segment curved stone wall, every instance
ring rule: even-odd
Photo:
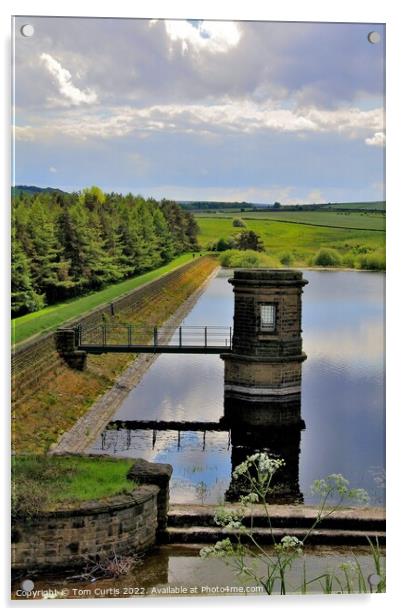
[[[39,516],[31,519],[15,519],[12,523],[12,570],[23,571],[60,568],[65,569],[81,566],[97,557],[115,554],[120,555],[138,553],[143,553],[155,544],[159,531],[165,528],[169,501],[169,482],[172,471],[172,466],[165,464],[150,463],[138,458],[127,476],[140,485],[130,493],[121,494],[95,501],[87,501],[70,507],[44,512]]]
[[[13,525],[12,536],[12,569],[24,570],[82,565],[100,555],[135,553],[143,552],[155,544],[157,527],[157,496],[160,489],[154,485],[143,485],[130,494],[119,495],[100,502],[85,502],[73,510],[60,510],[53,512],[47,512],[37,519],[16,521]]]

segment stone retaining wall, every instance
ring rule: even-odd
[[[150,463],[138,459],[128,474],[129,478],[141,484],[131,494],[122,494],[96,501],[83,502],[73,508],[65,508],[46,512],[35,518],[14,520],[12,524],[12,569],[16,571],[43,570],[57,568],[67,569],[82,566],[99,557],[116,554],[118,555],[143,553],[155,544],[158,535],[166,527],[169,502],[169,482],[172,471],[171,465]],[[138,476],[135,470],[138,463]]]
[[[56,341],[56,332],[50,332],[32,340],[19,344],[12,355],[11,367],[12,373],[12,392],[13,402],[21,401],[25,395],[34,392],[43,382],[44,378],[52,378],[66,365],[57,350]],[[173,280],[179,279],[183,274],[199,265],[200,259],[194,260],[170,272],[155,280],[141,286],[111,303],[101,305],[84,316],[67,322],[65,326],[72,327],[81,322],[84,326],[94,326],[102,323],[104,315],[111,317],[135,311],[136,307],[142,305],[146,300],[150,305],[159,296],[164,293]]]
[[[171,464],[151,463],[141,459],[137,459],[127,476],[131,479],[143,485],[157,485],[159,489],[157,504],[158,532],[165,529],[167,525],[167,521],[169,505],[169,484],[172,472],[172,468]]]

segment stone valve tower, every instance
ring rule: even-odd
[[[302,363],[307,357],[302,350],[301,312],[303,288],[307,283],[300,271],[290,270],[248,269],[250,270],[235,270],[234,275],[229,281],[233,286],[235,299],[234,306],[234,322],[232,352],[221,356],[225,363],[225,414],[227,418],[251,425],[300,425],[300,410]]]

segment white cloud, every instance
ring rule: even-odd
[[[51,166],[50,165],[49,170],[52,173],[57,173],[57,169],[55,167]]]
[[[333,110],[325,110],[313,108],[307,109],[305,112],[301,111],[302,115],[316,126],[318,130],[328,130],[340,132],[350,132],[352,137],[358,130],[379,130],[383,129],[383,109],[379,108],[370,110],[362,110],[356,107],[343,107]]]
[[[58,85],[59,92],[73,104],[78,105],[82,103],[89,104],[97,102],[97,94],[92,90],[88,88],[84,91],[73,85],[71,73],[66,69],[55,59],[51,55],[43,52],[39,57],[46,67],[48,71],[54,78]]]
[[[14,126],[14,139],[20,141],[33,141],[35,137],[35,129],[28,125],[26,126]]]
[[[141,194],[158,198],[168,198],[182,200],[193,200],[195,194],[197,199],[201,200],[216,201],[231,201],[255,203],[264,203],[271,204],[278,200],[281,204],[293,205],[312,202],[311,196],[313,193],[317,195],[318,191],[312,191],[309,193],[294,186],[283,186],[279,185],[265,186],[251,186],[234,188],[218,186],[194,186],[164,185],[160,185],[144,188],[140,190]]]
[[[38,139],[48,139],[61,135],[82,141],[93,138],[111,139],[133,135],[139,139],[143,139],[154,133],[175,134],[192,134],[203,140],[220,139],[227,134],[242,134],[251,135],[265,131],[274,131],[278,133],[291,133],[300,138],[308,139],[308,135],[316,133],[340,134],[348,139],[362,139],[368,145],[380,146],[384,144],[383,108],[364,110],[354,107],[343,106],[335,109],[325,109],[312,106],[306,107],[289,106],[286,102],[281,103],[268,100],[258,103],[249,99],[232,99],[226,97],[213,104],[160,104],[142,107],[135,107],[130,105],[94,107],[86,110],[72,108],[63,113],[47,115],[28,116],[29,125],[15,127],[16,140],[24,141]],[[70,90],[80,92],[79,96],[75,93],[77,106],[79,99],[84,100],[86,94],[75,88],[66,78],[63,83],[67,83]],[[52,59],[61,71],[65,71],[58,62]]]
[[[330,133],[341,133],[350,138],[366,138],[366,144],[371,140],[365,136],[375,133],[381,135],[383,113],[381,109],[363,111],[356,108],[343,108],[332,110],[312,109],[293,109],[278,108],[269,103],[259,105],[249,101],[237,101],[211,105],[155,105],[150,107],[138,108],[127,106],[106,108],[101,115],[97,110],[89,113],[73,112],[55,117],[46,124],[38,125],[35,130],[28,126],[18,128],[17,139],[32,139],[37,132],[48,134],[56,131],[80,139],[95,137],[109,138],[122,137],[134,132],[140,137],[153,132],[208,134],[221,134],[225,131],[250,134],[263,130],[301,134],[325,132]],[[376,136],[372,138],[378,141],[380,137]]]
[[[305,201],[307,203],[325,203],[328,201],[319,189],[312,189],[308,194]]]
[[[197,52],[205,50],[215,53],[224,53],[233,47],[237,46],[241,38],[241,33],[239,27],[235,22],[216,21],[201,21],[193,24],[185,20],[166,20],[164,22],[166,33],[172,42],[181,41],[183,53],[191,49]]]
[[[365,143],[370,146],[374,146],[381,147],[385,146],[385,133],[383,132],[375,132],[375,133],[372,138],[367,138],[365,139]]]

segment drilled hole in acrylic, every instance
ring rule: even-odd
[[[373,31],[368,34],[368,41],[372,44],[376,44],[380,42],[381,38],[380,33],[376,31]]]
[[[30,24],[25,24],[20,29],[22,36],[27,37],[32,37],[34,34],[34,27]]]

